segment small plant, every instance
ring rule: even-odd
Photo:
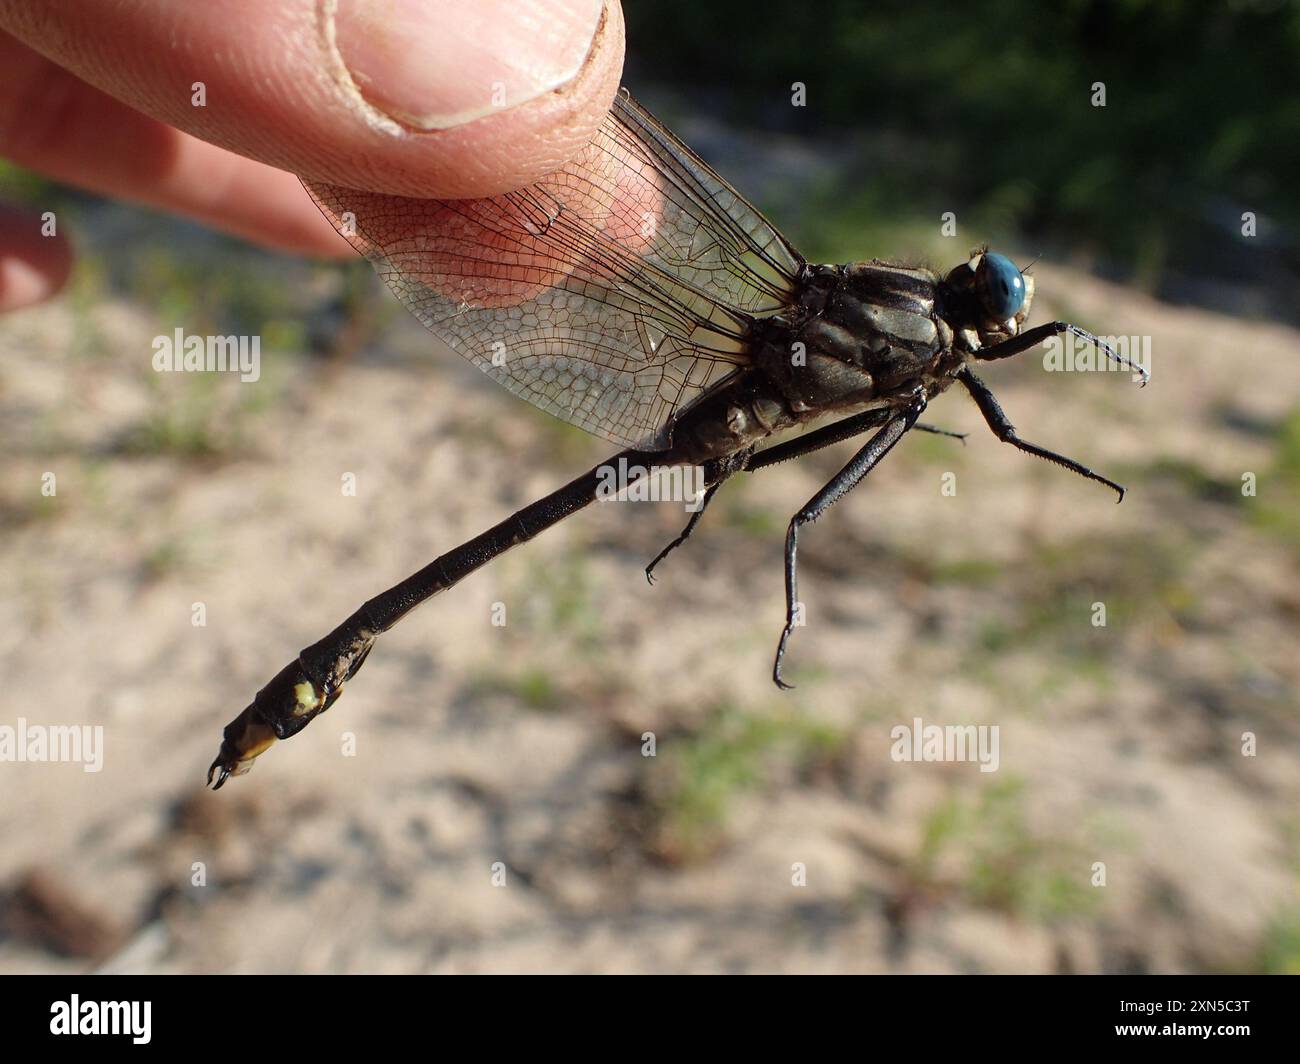
[[[905,881],[899,896],[919,898],[961,895],[980,907],[1050,922],[1093,911],[1100,899],[1088,879],[1089,863],[1075,846],[1041,835],[1028,823],[1024,781],[1009,779],[990,786],[977,799],[966,801],[951,795],[937,804],[923,822],[917,852],[905,869]]]
[[[710,714],[705,727],[695,735],[662,740],[659,747],[659,770],[666,772],[667,781],[656,793],[657,827],[654,849],[660,857],[675,863],[701,859],[721,845],[730,811],[737,798],[774,780],[782,768],[787,776],[806,774],[833,761],[845,747],[846,734],[840,730],[786,711],[770,713],[745,713],[728,707]]]
[[[1278,916],[1271,922],[1265,933],[1261,953],[1260,969],[1266,974],[1300,975],[1300,908],[1291,908]]]

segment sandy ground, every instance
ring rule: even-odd
[[[269,353],[260,384],[161,379],[149,369],[150,339],[178,324],[163,306],[107,291],[0,320],[0,438],[6,458],[0,507],[0,666],[7,688],[0,724],[103,725],[103,771],[72,764],[0,763],[0,971],[327,972],[870,972],[1237,971],[1300,966],[1300,752],[1296,476],[1280,437],[1300,403],[1299,335],[1280,327],[1168,307],[1085,276],[1039,265],[1036,322],[1063,314],[1104,331],[1152,336],[1154,384],[1141,391],[1119,373],[1047,373],[1033,356],[985,372],[1023,434],[1125,481],[1128,500],[998,444],[962,394],[934,403],[930,421],[973,434],[966,443],[915,436],[802,540],[802,595],[810,611],[787,660],[797,691],[778,693],[768,677],[782,610],[781,543],[786,520],[846,458],[844,447],[729,485],[695,537],[648,586],[640,570],[685,518],[675,504],[595,506],[424,607],[388,634],[335,709],[214,795],[201,787],[224,726],[275,671],[377,590],[616,450],[527,409],[453,357],[436,357],[418,324],[387,310],[353,357],[318,360]],[[924,722],[999,726],[1000,767],[891,760],[891,727]],[[57,475],[57,496],[40,496],[44,473]],[[1245,472],[1257,475],[1257,497],[1240,494]]]

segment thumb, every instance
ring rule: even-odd
[[[519,187],[560,168],[594,135],[617,90],[623,58],[623,22],[619,0],[286,0],[221,0],[200,4],[158,0],[52,0],[42,5],[0,0],[0,26],[83,80],[144,113],[219,146],[310,179],[392,194],[440,198],[485,196]]]

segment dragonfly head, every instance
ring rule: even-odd
[[[952,312],[950,324],[979,343],[971,346],[988,347],[1016,336],[1029,315],[1034,286],[1032,277],[1021,272],[1009,258],[981,247],[975,250],[968,261],[952,269],[944,280]]]

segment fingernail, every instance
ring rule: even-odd
[[[400,0],[380,4],[370,0],[339,0],[333,28],[336,47],[359,91],[370,104],[405,125],[422,130],[450,129],[498,111],[516,107],[568,83],[580,72],[603,16],[604,0]]]

